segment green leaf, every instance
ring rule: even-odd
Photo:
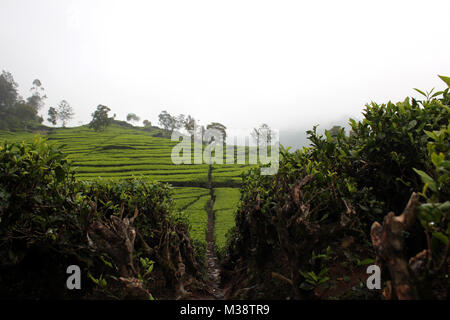
[[[422,91],[416,88],[413,88],[413,89],[421,94],[426,97],[428,96]]]
[[[321,279],[320,278],[319,284],[322,284],[330,280],[330,277],[327,276],[325,277]]]
[[[444,245],[448,245],[448,237],[441,232],[436,232],[432,233],[432,236],[438,239],[442,242],[443,242]]]
[[[101,259],[105,264],[106,265],[111,268],[113,268],[113,264],[112,266],[111,262],[107,261],[104,257],[103,255],[100,257]]]
[[[450,86],[450,77],[442,76],[438,75],[441,79],[442,80],[446,83],[449,88]]]
[[[416,126],[417,125],[417,121],[415,120],[411,120],[413,121],[410,121],[408,126],[408,130],[410,130]]]
[[[437,167],[444,161],[445,157],[446,156],[442,153],[436,154],[437,153],[432,153],[431,156],[432,163],[433,163],[435,167]]]
[[[424,130],[424,133],[430,138],[434,140],[437,140],[438,139],[437,135],[433,132],[428,131]]]
[[[358,261],[358,265],[360,266],[365,265],[372,264],[376,261],[374,259],[368,258],[361,261]]]
[[[438,205],[438,209],[444,212],[448,210],[450,210],[450,201],[447,201]]]
[[[325,130],[325,134],[328,142],[332,142],[333,140],[333,138],[328,130]]]
[[[450,161],[448,160],[443,161],[441,162],[441,166],[446,169],[450,169]]]
[[[433,98],[434,98],[444,93],[444,91],[439,91],[435,93],[430,97]]]
[[[413,168],[413,169],[421,178],[423,182],[424,183],[429,185],[429,187],[432,191],[436,191],[437,189],[436,183],[435,182],[428,174],[423,171]]]
[[[98,285],[99,281],[98,279],[94,278],[90,272],[89,271],[88,276],[94,283]]]
[[[146,273],[147,274],[151,273],[153,270],[154,266],[153,262],[149,267]]]
[[[329,215],[329,213],[326,213],[326,214],[322,216],[322,218],[318,221],[320,222],[324,221]]]

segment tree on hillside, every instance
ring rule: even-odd
[[[6,129],[10,124],[8,120],[7,120],[10,114],[11,110],[17,101],[19,96],[17,90],[18,85],[15,81],[11,73],[3,71],[0,77],[0,129]]]
[[[171,126],[172,126],[173,118],[167,111],[163,111],[159,114],[158,119],[159,117],[159,124],[166,130],[170,130]]]
[[[11,109],[10,114],[9,116],[14,118],[18,120],[19,125],[24,128],[27,128],[28,124],[33,121],[33,120],[38,121],[35,109],[28,104],[24,101],[20,101],[16,102],[13,109]]]
[[[27,98],[27,103],[33,107],[36,111],[36,113],[45,105],[44,101],[47,97],[44,92],[44,89],[40,80],[39,79],[35,79],[32,83],[33,87],[29,90],[33,93],[32,94],[31,96]]]
[[[50,107],[48,111],[48,116],[47,121],[51,123],[51,124],[55,126],[57,123],[58,118],[58,114],[57,110],[53,107]]]
[[[145,120],[144,119],[143,124],[145,128],[150,128],[151,126],[151,122],[149,120]]]
[[[38,101],[28,98],[25,102],[20,96],[17,89],[19,85],[15,82],[11,73],[3,71],[0,77],[0,128],[3,129],[19,128],[17,127],[25,128],[30,124],[40,123],[43,121],[42,117],[38,116],[36,107],[30,103],[30,101],[34,102]],[[36,83],[36,85],[40,83]]]
[[[222,124],[217,122],[213,122],[207,125],[207,129],[215,129],[222,133],[223,141],[224,145],[225,144],[227,135],[226,132],[226,126],[225,126]]]
[[[265,144],[270,145],[272,140],[275,136],[275,134],[271,128],[266,124],[262,124],[259,128],[254,128],[250,134],[255,141],[257,145],[260,145],[260,143],[264,143]]]
[[[183,127],[184,125],[185,130],[189,132],[192,136],[194,133],[194,129],[196,124],[196,120],[192,117],[189,114],[184,120]]]
[[[127,117],[126,118],[128,122],[132,121],[135,122],[139,122],[140,120],[140,116],[139,118],[136,114],[132,113],[128,113]]]
[[[63,100],[59,103],[58,108],[57,115],[57,119],[61,121],[62,123],[62,127],[65,127],[66,123],[73,118],[74,113],[73,109],[66,100]]]
[[[115,117],[115,114],[112,118],[108,117],[108,112],[112,110],[108,107],[103,105],[98,105],[96,110],[92,115],[92,119],[90,123],[89,124],[89,128],[91,128],[95,130],[96,131],[102,131],[108,126],[111,124]]]
[[[159,123],[164,129],[168,131],[169,131],[171,135],[173,131],[182,127],[182,122],[179,122],[184,120],[184,115],[179,115],[178,117],[172,116],[166,111],[162,111],[159,115]]]
[[[185,115],[183,114],[178,115],[175,119],[176,123],[176,129],[179,129],[184,127],[185,119]]]
[[[18,84],[14,80],[13,75],[9,72],[3,71],[0,77],[0,115],[2,115],[2,112],[6,112],[6,109],[12,107],[16,103],[19,98],[17,90]]]
[[[271,144],[273,138],[275,138],[275,134],[271,128],[266,124],[262,124],[259,129],[260,134],[260,138],[263,143],[269,145]]]

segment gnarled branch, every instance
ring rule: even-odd
[[[385,264],[389,270],[392,282],[392,289],[398,299],[403,300],[407,300],[416,299],[416,292],[411,282],[408,267],[408,263],[404,254],[403,231],[407,230],[413,223],[415,219],[415,211],[419,203],[419,196],[414,192],[410,198],[408,203],[403,212],[400,216],[395,216],[394,212],[387,213],[381,226],[377,221],[373,223],[371,229],[371,236],[372,242],[380,262]]]

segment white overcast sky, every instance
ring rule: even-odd
[[[276,129],[290,129],[359,116],[365,103],[403,100],[407,96],[418,96],[412,89],[445,88],[436,74],[450,75],[450,58],[449,23],[450,1],[298,1],[228,0],[182,1],[164,0],[158,1],[0,0],[0,68],[11,72],[19,84],[21,95],[27,96],[33,79],[40,78],[48,96],[43,114],[46,119],[48,106],[54,106],[65,98],[77,112],[70,126],[90,122],[90,115],[98,104],[108,105],[122,121],[129,111],[156,124],[158,115],[163,109],[172,114],[190,114],[204,124],[217,120],[230,128],[246,128],[266,123]]]

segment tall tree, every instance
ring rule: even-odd
[[[170,130],[170,128],[172,125],[172,121],[173,121],[172,117],[168,112],[164,110],[158,116],[159,120],[159,124],[166,130]]]
[[[189,114],[184,120],[183,127],[184,125],[185,130],[189,132],[192,136],[194,133],[194,129],[196,124],[196,120],[192,117]]]
[[[0,77],[0,129],[25,128],[29,125],[33,125],[37,122],[41,123],[44,119],[42,117],[38,116],[36,106],[31,104],[28,98],[25,102],[19,94],[17,90],[18,86],[10,72],[3,71]],[[31,100],[32,102],[36,102],[38,100]],[[36,83],[36,85],[40,83]]]
[[[0,118],[6,118],[6,116],[8,109],[12,108],[17,101],[18,101],[19,97],[17,89],[18,85],[14,80],[13,76],[10,72],[2,71],[2,73],[0,76]]]
[[[176,129],[179,129],[184,127],[185,119],[185,115],[183,114],[181,114],[177,116],[175,120],[176,122],[176,126],[175,124]]]
[[[18,101],[11,110],[8,118],[9,121],[13,122],[13,127],[21,127],[26,129],[34,120],[40,122],[36,114],[36,110],[34,108],[24,101]]]
[[[47,119],[51,124],[55,126],[57,123],[58,118],[58,114],[57,110],[53,107],[50,107],[48,111],[48,115],[49,117]]]
[[[258,146],[259,146],[261,142],[265,144],[270,145],[272,140],[275,136],[275,134],[271,128],[266,124],[262,124],[259,128],[254,128],[250,134],[253,138]]]
[[[227,135],[226,132],[227,127],[222,124],[217,122],[213,122],[207,125],[207,129],[215,129],[221,132],[222,134],[223,139],[223,143],[225,144]]]
[[[32,83],[33,87],[29,90],[33,93],[32,94],[31,96],[27,98],[27,103],[33,107],[36,111],[36,113],[45,105],[44,101],[47,97],[44,92],[46,90],[42,87],[42,83],[39,79],[35,79]]]
[[[57,116],[58,114],[57,119],[61,121],[62,123],[62,127],[65,127],[66,123],[73,118],[74,113],[73,109],[66,100],[62,100],[59,104],[58,107]]]
[[[168,131],[172,134],[174,130],[181,128],[182,124],[183,123],[179,121],[184,119],[184,115],[179,115],[178,117],[172,116],[166,111],[162,111],[159,115],[159,123],[164,129]]]
[[[151,122],[149,120],[145,120],[144,119],[143,124],[145,128],[150,128],[151,126]]]
[[[98,105],[97,108],[93,114],[92,112],[92,119],[90,123],[89,124],[89,128],[91,128],[95,130],[96,131],[102,131],[108,126],[111,124],[115,117],[115,114],[112,118],[108,117],[108,112],[112,110],[108,107],[103,105]]]
[[[272,141],[272,140],[275,136],[275,134],[271,128],[266,124],[262,124],[259,129],[261,141],[268,145],[270,145]]]
[[[126,118],[128,122],[132,121],[134,122],[138,122],[140,121],[140,117],[139,117],[134,113],[128,113]]]

